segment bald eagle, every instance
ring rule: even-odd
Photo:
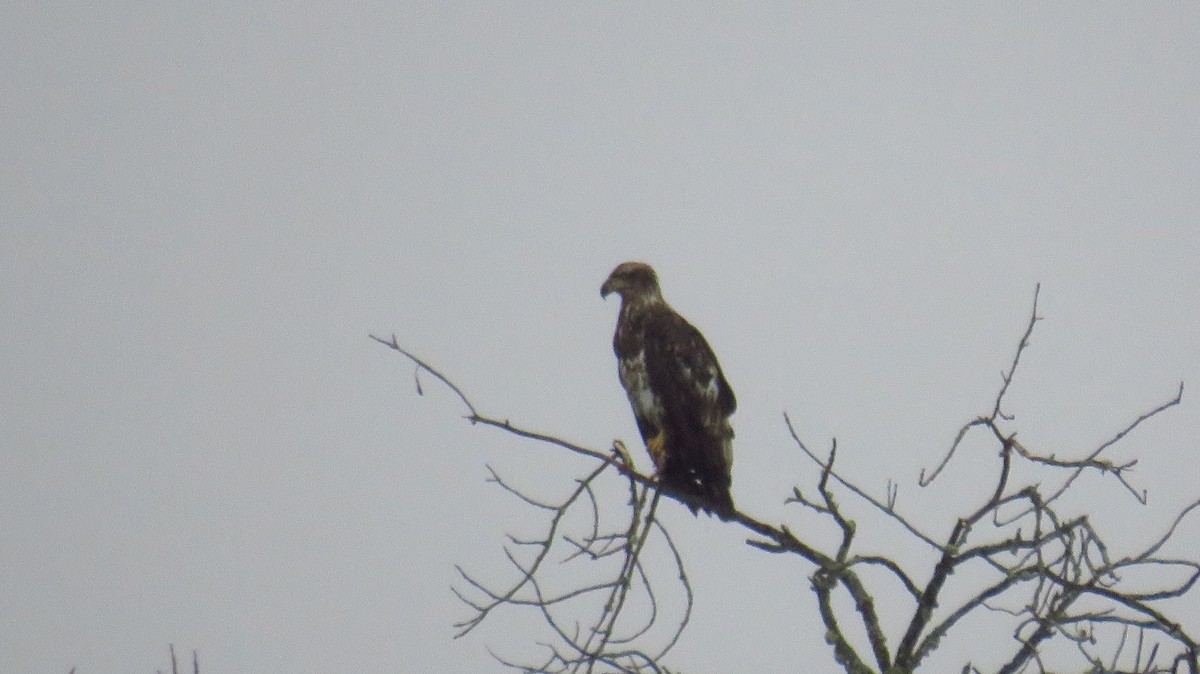
[[[643,441],[653,462],[660,485],[693,496],[704,504],[703,508],[723,517],[735,511],[730,493],[733,431],[728,419],[736,409],[736,399],[719,366],[718,360],[702,335],[663,299],[655,271],[643,262],[624,262],[616,267],[601,287],[602,299],[614,291],[622,297],[613,343],[619,366],[619,378],[627,394]]]

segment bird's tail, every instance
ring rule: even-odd
[[[714,515],[723,520],[729,519],[736,511],[728,485],[722,485],[694,478],[684,481],[667,481],[667,485],[676,490],[684,492],[693,497],[699,504],[687,503],[694,516],[701,510]]]
[[[736,510],[728,485],[707,484],[705,487],[706,495],[705,493],[706,500],[712,504],[708,511],[723,520],[730,519]]]

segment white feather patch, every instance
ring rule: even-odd
[[[644,351],[640,351],[635,357],[621,360],[619,374],[622,383],[626,389],[628,398],[637,415],[650,420],[657,425],[661,424],[661,403],[649,385],[645,364]]]

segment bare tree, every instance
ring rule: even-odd
[[[971,509],[954,516],[947,537],[898,509],[894,484],[879,497],[836,469],[837,441],[824,454],[811,449],[786,414],[783,420],[796,446],[814,463],[819,476],[814,494],[795,488],[786,500],[836,524],[835,540],[805,541],[783,524],[771,524],[737,511],[723,525],[747,528],[752,550],[798,556],[810,564],[814,606],[836,660],[848,674],[905,674],[917,671],[968,616],[983,612],[1006,619],[1009,631],[986,644],[988,654],[1006,654],[996,673],[1043,672],[1200,674],[1200,647],[1195,637],[1169,615],[1168,604],[1189,594],[1200,577],[1200,561],[1163,553],[1184,518],[1200,506],[1200,499],[1183,508],[1160,536],[1144,548],[1122,552],[1102,539],[1087,513],[1067,512],[1061,504],[1083,474],[1096,473],[1119,484],[1126,496],[1144,504],[1147,496],[1128,480],[1135,461],[1114,463],[1110,450],[1138,427],[1182,402],[1183,384],[1172,398],[1144,413],[1082,457],[1061,458],[1018,441],[1013,417],[1004,412],[1006,397],[1038,320],[1036,290],[1032,312],[990,410],[962,426],[940,463],[917,481],[924,488],[938,479],[969,435],[982,434],[996,446],[998,461],[971,489],[979,497]],[[520,663],[496,655],[502,663],[527,672],[671,672],[664,662],[689,622],[694,596],[682,553],[655,512],[662,495],[696,506],[689,495],[661,489],[652,478],[637,472],[621,442],[603,452],[482,414],[451,380],[399,344],[395,337],[371,337],[414,362],[419,393],[422,370],[442,382],[463,401],[470,421],[589,458],[595,466],[575,479],[566,497],[543,499],[512,486],[492,469],[491,479],[515,498],[544,514],[544,534],[533,538],[511,537],[504,550],[517,579],[505,587],[492,587],[459,568],[463,585],[455,591],[472,614],[456,626],[463,637],[501,607],[518,607],[539,613],[548,631],[540,660]],[[857,526],[839,504],[844,497],[860,499],[894,523],[912,543],[932,551],[932,568],[906,568],[897,557],[858,553]],[[907,596],[909,618],[901,632],[888,634],[876,610],[877,598]],[[1037,483],[1014,479],[1017,463],[1037,474]],[[839,592],[849,597],[856,611],[839,613],[835,601]],[[855,621],[867,636],[858,644],[848,629]],[[963,674],[985,671],[970,661],[960,664]],[[622,502],[612,497],[614,484],[624,484]],[[564,563],[578,567],[568,574],[553,572]]]

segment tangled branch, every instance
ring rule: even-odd
[[[978,484],[979,502],[954,519],[948,535],[938,536],[896,508],[896,483],[879,498],[836,469],[838,446],[834,439],[825,457],[810,449],[786,413],[783,417],[792,441],[819,471],[813,496],[796,487],[787,499],[834,523],[838,536],[821,544],[796,537],[786,523],[771,524],[741,512],[730,513],[724,524],[749,530],[748,545],[760,551],[798,556],[809,565],[817,612],[835,659],[848,674],[906,674],[916,671],[967,616],[984,611],[1010,619],[1012,641],[991,644],[989,654],[1011,649],[996,673],[1007,674],[1028,671],[1054,671],[1200,674],[1200,647],[1195,636],[1167,613],[1166,604],[1190,594],[1200,577],[1200,561],[1161,556],[1199,500],[1182,509],[1162,535],[1141,549],[1116,556],[1085,513],[1061,513],[1058,503],[1084,473],[1097,473],[1115,480],[1142,505],[1147,495],[1127,478],[1136,461],[1115,462],[1109,451],[1139,427],[1182,402],[1182,383],[1173,397],[1140,415],[1083,456],[1066,459],[1019,442],[1005,404],[1037,322],[1040,287],[1035,289],[1032,312],[989,411],[963,425],[933,471],[920,473],[917,485],[929,487],[957,457],[967,436],[981,431],[998,448],[993,477]],[[467,420],[575,453],[596,462],[564,499],[541,500],[507,483],[490,467],[492,481],[530,507],[546,514],[544,533],[528,540],[511,536],[503,551],[517,579],[497,590],[459,568],[465,587],[454,591],[473,613],[456,626],[463,637],[502,607],[522,607],[539,612],[551,635],[541,659],[531,665],[496,656],[502,663],[527,672],[669,672],[661,662],[678,642],[691,616],[694,597],[681,552],[656,514],[661,495],[698,507],[692,495],[674,492],[637,471],[619,440],[607,453],[484,415],[453,382],[399,344],[392,338],[371,337],[413,361],[418,394],[422,371],[447,385],[465,405]],[[892,557],[856,553],[858,528],[840,504],[841,494],[860,499],[937,557],[931,569],[911,571]],[[876,611],[876,598],[885,595],[894,606],[895,593],[863,581],[863,568],[882,569],[912,609],[893,647]],[[609,523],[614,504],[602,501],[600,483],[620,479],[629,491],[625,512],[614,525]],[[547,570],[553,563],[579,566],[566,589],[553,587]],[[1025,462],[1054,488],[1015,483],[1013,466]],[[860,630],[848,630],[850,616],[837,614],[835,598],[840,591],[852,601]],[[1127,578],[1144,576],[1149,570],[1158,586],[1148,590],[1135,588]],[[666,600],[666,583],[674,583],[679,601]],[[973,662],[966,662],[961,672],[983,672]],[[647,556],[651,548],[667,551],[665,567],[661,555]],[[865,632],[865,649],[850,636]],[[568,515],[583,511],[583,525]],[[945,591],[955,580],[957,592]]]

